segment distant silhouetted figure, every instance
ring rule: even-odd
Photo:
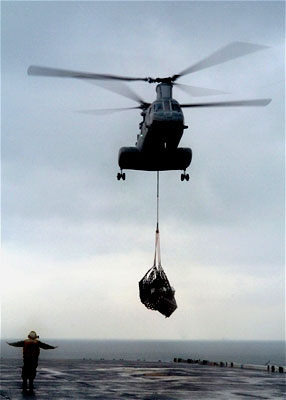
[[[29,391],[32,392],[34,387],[33,383],[36,376],[36,371],[38,364],[38,359],[40,352],[40,348],[45,349],[54,349],[58,346],[51,346],[42,342],[38,340],[39,336],[38,337],[35,331],[31,331],[28,336],[27,340],[11,343],[6,343],[15,347],[23,347],[23,366],[22,370],[23,390],[26,391],[27,389],[27,381],[29,378]]]

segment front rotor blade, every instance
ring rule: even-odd
[[[105,74],[100,74],[83,72],[60,69],[47,67],[37,66],[30,66],[28,69],[28,75],[40,76],[53,77],[76,78],[83,79],[108,80],[136,81],[147,81],[147,78],[141,78],[121,76]]]
[[[247,100],[231,101],[217,102],[201,103],[185,104],[181,104],[180,107],[183,108],[207,107],[222,107],[243,106],[266,106],[270,103],[272,99],[254,99],[252,100]]]
[[[254,44],[242,42],[232,42],[224,47],[223,47],[204,59],[182,71],[177,75],[175,75],[175,79],[184,75],[185,75],[220,64],[224,63],[228,61],[251,53],[268,48],[268,46]]]
[[[209,96],[214,95],[227,94],[227,92],[220,91],[220,90],[205,88],[193,86],[186,85],[178,83],[174,83],[174,85],[175,85],[182,90],[193,96]]]
[[[140,105],[135,107],[121,108],[107,109],[103,109],[85,110],[78,111],[76,112],[81,113],[93,115],[105,115],[115,113],[117,112],[130,110],[137,109],[141,109]]]
[[[89,80],[89,81],[98,86],[115,93],[133,100],[140,104],[145,104],[145,101],[135,92],[128,86],[121,81],[121,82],[110,81],[104,80],[106,81],[99,81]]]

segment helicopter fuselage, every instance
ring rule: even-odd
[[[182,111],[178,102],[172,98],[172,84],[162,83],[156,87],[157,95],[157,99],[148,108],[143,110],[141,114],[143,118],[139,125],[140,132],[137,136],[137,141],[134,147],[124,147],[120,149],[118,162],[121,170],[128,169],[157,171],[164,170],[184,170],[190,165],[192,158],[192,152],[190,148],[177,148],[182,137],[184,131],[187,127],[184,123],[184,116]]]

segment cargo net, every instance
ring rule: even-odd
[[[168,317],[177,309],[177,304],[174,296],[175,290],[171,286],[167,277],[161,265],[160,255],[159,236],[159,231],[157,227],[156,236],[155,255],[153,267],[146,273],[139,283],[139,287],[140,299],[143,304],[149,309],[158,311],[166,317]],[[157,258],[158,259],[157,266],[156,264]]]

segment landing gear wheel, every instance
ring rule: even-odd
[[[126,177],[126,174],[121,172],[117,174],[117,180],[119,181],[121,179],[125,181]]]
[[[189,174],[186,174],[185,170],[184,173],[181,174],[181,181],[185,181],[183,180],[189,181]]]

